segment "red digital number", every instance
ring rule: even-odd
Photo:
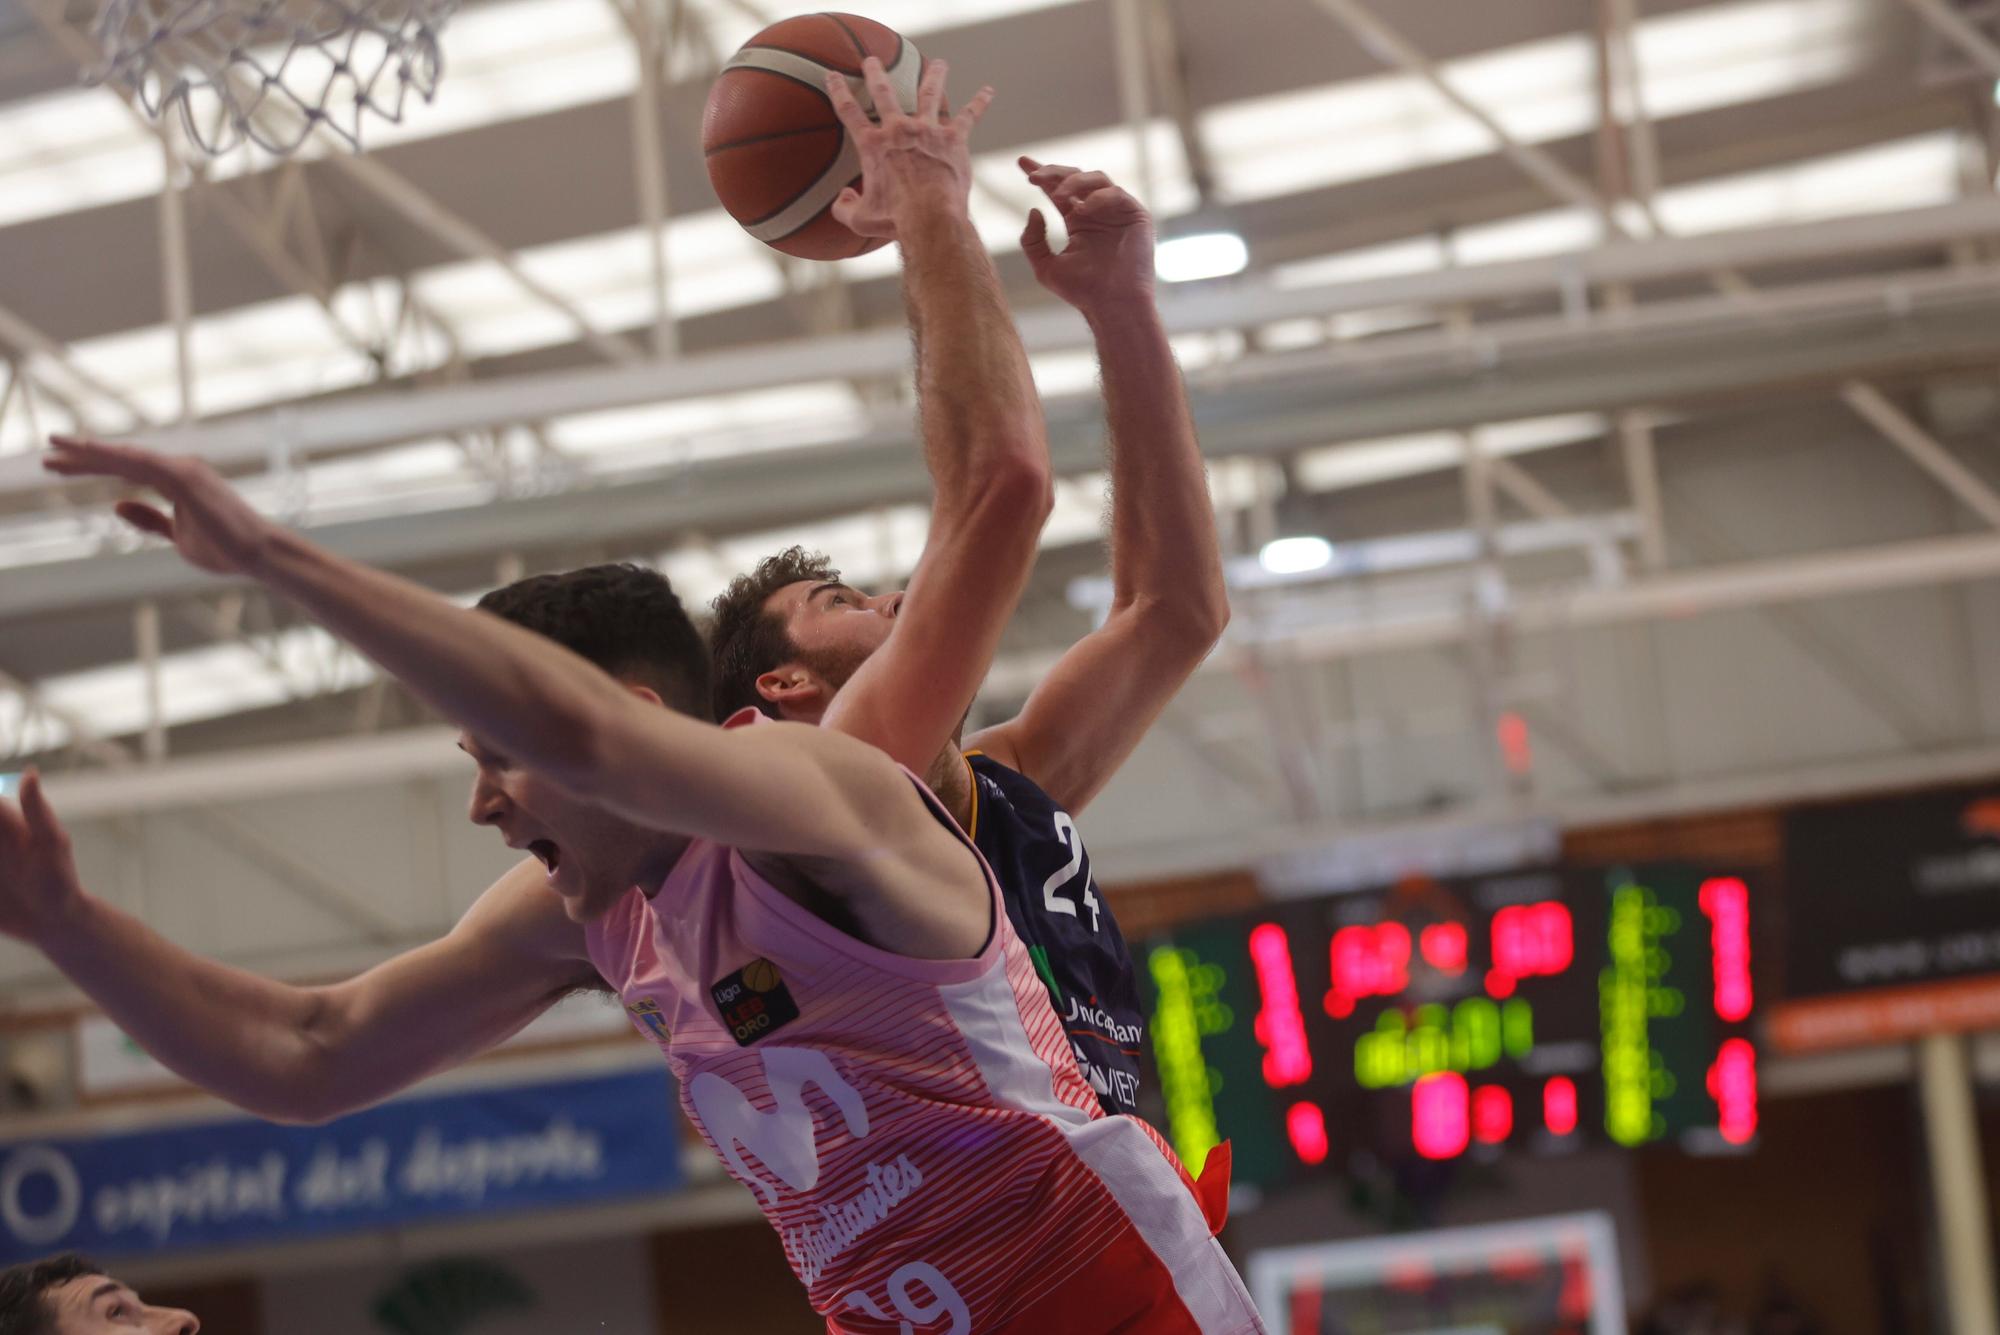
[[[1422,929],[1419,940],[1421,954],[1425,961],[1438,971],[1451,975],[1462,974],[1467,966],[1468,948],[1468,934],[1464,926],[1458,923],[1448,922],[1433,924]]]
[[[1288,1137],[1295,1152],[1304,1164],[1317,1165],[1324,1162],[1329,1152],[1329,1140],[1323,1112],[1317,1105],[1307,1102],[1292,1104],[1288,1110],[1286,1120]]]
[[[1392,996],[1400,993],[1408,986],[1408,966],[1411,954],[1410,931],[1400,923],[1388,922],[1372,926],[1349,926],[1336,931],[1330,944],[1331,987],[1324,1001],[1327,1014],[1338,1019],[1352,1015],[1357,1000],[1369,996]]]
[[[1249,945],[1263,1003],[1254,1023],[1254,1034],[1266,1050],[1262,1071],[1266,1082],[1275,1088],[1303,1083],[1311,1074],[1312,1066],[1287,936],[1281,927],[1267,922],[1251,931]]]
[[[1726,1040],[1721,1046],[1707,1076],[1707,1089],[1718,1105],[1718,1126],[1723,1139],[1732,1144],[1745,1144],[1754,1138],[1758,1122],[1756,1065],[1755,1050],[1749,1041],[1740,1037]]]
[[[1470,1143],[1471,1127],[1469,1088],[1463,1076],[1455,1072],[1442,1072],[1419,1078],[1412,1087],[1412,1138],[1415,1149],[1423,1157],[1435,1160],[1454,1158],[1464,1153]]]
[[[1550,1133],[1557,1136],[1567,1136],[1575,1132],[1579,1119],[1576,1086],[1570,1078],[1558,1076],[1550,1079],[1544,1084],[1543,1095],[1544,1123]]]
[[[1507,1089],[1497,1086],[1482,1086],[1473,1091],[1471,1112],[1474,1138],[1483,1144],[1499,1144],[1505,1142],[1512,1133],[1514,1120],[1513,1099]]]
[[[1750,968],[1750,935],[1747,885],[1737,878],[1714,878],[1703,883],[1699,896],[1700,909],[1711,921],[1712,960],[1715,984],[1714,1007],[1718,1017],[1728,1022],[1741,1022],[1750,1016],[1753,1001]]]
[[[1558,974],[1570,967],[1574,957],[1573,927],[1569,909],[1559,902],[1549,901],[1525,905],[1512,905],[1497,911],[1492,921],[1492,967],[1487,976],[1487,989],[1494,998],[1511,997],[1520,978]]]

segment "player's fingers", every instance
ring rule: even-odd
[[[85,437],[58,434],[50,437],[51,450],[42,459],[47,470],[68,476],[99,474],[136,478],[157,462],[154,456],[130,447],[112,445]]]
[[[1057,184],[1050,192],[1050,198],[1060,206],[1066,203],[1073,204],[1088,195],[1112,184],[1108,176],[1100,171],[1076,172]]]
[[[29,837],[39,843],[58,848],[66,839],[66,834],[43,790],[38,770],[30,768],[23,776],[19,794],[22,814]]]
[[[935,122],[943,119],[945,102],[945,83],[948,72],[947,61],[933,58],[925,61],[918,88],[916,113],[917,119],[929,122]]]
[[[855,96],[847,77],[835,72],[827,75],[825,83],[828,98],[837,117],[852,135],[871,128],[872,123],[866,111]]]
[[[114,510],[118,517],[138,530],[171,540],[175,537],[174,525],[170,517],[153,505],[134,500],[123,500],[114,505]]]
[[[1048,239],[1046,218],[1038,207],[1030,210],[1021,240],[1023,250],[1033,266],[1038,267],[1053,254]]]
[[[1085,195],[1075,202],[1075,212],[1080,216],[1100,220],[1137,215],[1142,211],[1136,199],[1120,187],[1106,186]]]
[[[831,207],[832,216],[843,225],[852,228],[852,219],[861,202],[861,195],[851,187],[847,187],[837,196]]]
[[[864,82],[872,100],[873,110],[878,120],[885,124],[905,116],[894,86],[879,58],[871,56],[865,59],[862,66]],[[935,65],[942,70],[945,62],[937,61]]]
[[[1056,192],[1062,183],[1077,172],[1076,168],[1053,164],[1038,165],[1027,178],[1061,209],[1062,203]]]
[[[990,85],[981,88],[953,118],[954,123],[968,130],[979,122],[993,101],[996,92]]]

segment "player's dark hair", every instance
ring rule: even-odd
[[[780,589],[801,581],[823,582],[839,579],[839,573],[826,556],[795,545],[761,561],[753,570],[736,578],[712,604],[713,619],[710,634],[713,680],[713,715],[718,722],[749,705],[774,718],[780,716],[776,706],[762,697],[756,686],[758,677],[799,656],[782,618],[766,611],[767,601]]]
[[[671,709],[697,717],[707,717],[710,694],[710,659],[702,638],[667,579],[656,571],[634,564],[617,563],[529,577],[486,594],[477,607],[555,641],[620,679],[651,688]]]
[[[77,1253],[64,1253],[36,1261],[18,1264],[0,1271],[0,1335],[55,1335],[57,1317],[44,1299],[47,1292],[80,1277],[106,1274],[100,1266]]]

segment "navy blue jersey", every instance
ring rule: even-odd
[[[1089,859],[1071,817],[1028,777],[977,751],[966,754],[973,775],[972,838],[996,875],[1012,923],[1048,989],[1086,1079],[1107,1113],[1136,1113],[1143,1025],[1132,959],[1111,910],[1094,886]]]

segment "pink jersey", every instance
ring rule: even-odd
[[[1089,1286],[1116,1291],[1133,1255],[1142,1256],[1180,1320],[1117,1325],[1119,1329],[1230,1332],[1260,1329],[1246,1293],[1212,1235],[1172,1151],[1140,1120],[1103,1116],[992,885],[994,934],[977,958],[943,961],[905,959],[862,943],[813,916],[760,877],[735,850],[698,840],[651,899],[636,889],[587,931],[591,959],[675,1070],[683,1109],[730,1172],[754,1193],[814,1305],[834,1330],[987,1335],[1020,1320],[1046,1335],[1103,1329],[1069,1297]]]

